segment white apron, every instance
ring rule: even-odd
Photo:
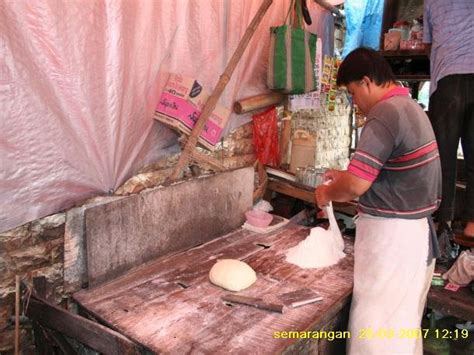
[[[420,326],[427,294],[430,286],[435,264],[434,259],[427,265],[429,246],[429,226],[426,218],[415,220],[377,217],[361,214],[357,222],[355,246],[354,287],[349,324],[350,337],[347,347],[347,353],[352,355],[415,354],[422,354],[422,336],[416,331]]]

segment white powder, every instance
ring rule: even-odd
[[[343,251],[344,245],[340,231],[335,220],[331,203],[330,205],[326,210],[330,222],[330,226],[328,230],[318,227],[312,228],[309,236],[294,247],[288,250],[286,257],[287,261],[302,268],[317,268],[326,267],[337,263],[337,262],[346,255]]]

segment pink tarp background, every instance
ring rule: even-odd
[[[258,0],[68,0],[45,0],[39,1],[5,0],[0,3],[0,232],[29,221],[70,207],[76,202],[95,195],[102,195],[114,190],[141,167],[176,149],[176,134],[153,119],[153,112],[169,71],[197,78],[208,91],[212,90],[262,1]],[[234,100],[268,91],[265,85],[269,27],[282,22],[290,0],[274,0],[272,5],[240,62],[219,103],[231,109]],[[227,131],[250,118],[232,115]]]

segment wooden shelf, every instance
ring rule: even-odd
[[[405,75],[403,74],[395,74],[395,75],[398,80],[409,81],[428,81],[430,80],[430,76],[425,74],[418,74],[420,75],[410,74]]]
[[[314,188],[309,186],[304,185],[294,182],[286,181],[281,179],[275,178],[269,178],[267,186],[267,189],[273,191],[289,196],[299,199],[315,205]],[[347,214],[352,215],[356,215],[357,204],[356,200],[349,202],[342,203],[338,202],[333,202],[334,210]]]
[[[460,288],[459,290],[455,292],[444,289],[442,286],[431,286],[427,299],[427,307],[434,309],[444,314],[456,317],[465,320],[474,320],[474,295],[469,286]],[[439,269],[438,266],[436,272],[445,273],[445,268]]]
[[[267,186],[267,189],[289,196],[308,202],[314,204],[315,200],[314,195],[314,188],[297,183],[274,178],[269,178]]]
[[[425,50],[398,50],[394,51],[379,51],[390,64],[397,80],[412,82],[429,81],[430,79],[430,63],[429,58]]]
[[[413,58],[424,58],[429,59],[427,54],[425,50],[401,50],[389,51],[385,51],[381,50],[383,51],[378,51],[385,57],[389,57],[396,58],[394,57],[400,58],[404,58],[408,59]]]

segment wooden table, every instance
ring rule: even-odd
[[[432,286],[428,294],[427,301],[427,307],[438,311],[445,315],[449,315],[468,321],[474,321],[474,294],[470,289],[470,287],[464,287],[455,292],[446,290],[441,286]]]
[[[121,277],[103,285],[76,293],[73,298],[89,313],[107,325],[155,352],[174,353],[260,353],[309,352],[324,351],[322,342],[315,339],[279,339],[274,337],[274,332],[283,331],[330,330],[335,328],[343,313],[347,314],[353,285],[353,241],[345,238],[347,256],[334,266],[320,269],[301,269],[285,261],[285,252],[305,238],[310,230],[291,223],[274,232],[264,235],[241,229],[197,247],[173,255],[165,256],[131,271]],[[232,258],[244,260],[257,272],[258,280],[253,286],[237,294],[252,296],[274,301],[279,294],[307,287],[319,292],[324,298],[322,302],[291,309],[282,314],[267,311],[243,305],[223,303],[220,298],[228,292],[208,282],[208,272],[217,259]]]
[[[460,288],[455,292],[446,289],[442,286],[431,286],[427,298],[427,307],[438,311],[445,315],[448,315],[456,317],[460,319],[474,321],[474,293],[471,291],[470,286]],[[446,267],[437,265],[435,271],[443,275],[447,271]]]

